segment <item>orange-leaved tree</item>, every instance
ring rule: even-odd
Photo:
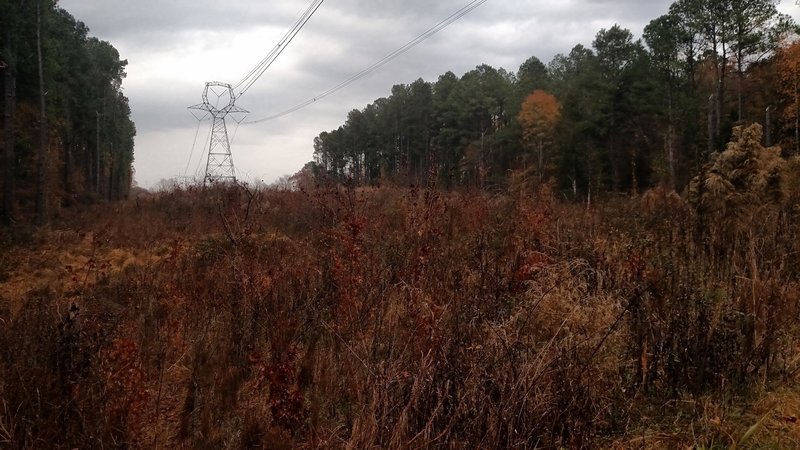
[[[778,71],[780,82],[779,91],[783,98],[783,113],[782,117],[787,128],[794,130],[794,151],[796,155],[800,155],[800,40],[783,45],[779,50],[777,55]]]
[[[548,160],[546,151],[552,145],[555,131],[561,116],[561,106],[557,99],[551,94],[542,90],[536,90],[523,101],[518,118],[522,130],[523,142],[527,147],[535,150],[537,159],[537,167],[539,182],[543,181]]]

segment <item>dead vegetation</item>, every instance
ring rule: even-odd
[[[747,442],[784,447],[798,446],[797,405],[799,268],[796,200],[788,181],[758,183],[738,171],[760,157],[756,148],[742,157],[720,154],[715,167],[726,189],[715,189],[710,181],[687,202],[665,191],[652,191],[637,199],[609,201],[587,208],[556,202],[546,188],[537,192],[520,185],[511,194],[451,193],[413,189],[322,189],[310,191],[252,191],[238,187],[178,190],[118,205],[117,210],[88,210],[48,230],[6,232],[0,282],[0,445],[12,448],[184,448],[619,448],[708,447],[737,445],[755,423]],[[757,214],[741,215],[740,188],[775,201],[747,200],[760,208]],[[785,171],[771,163],[756,166],[770,174]]]

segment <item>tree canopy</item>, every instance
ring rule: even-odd
[[[127,63],[110,43],[89,36],[89,28],[51,0],[24,1],[0,0],[0,73],[3,77],[2,90],[3,131],[0,137],[3,159],[2,181],[3,189],[3,216],[6,221],[23,220],[35,210],[44,220],[62,205],[98,199],[119,199],[127,196],[133,180],[133,147],[136,130],[131,118],[130,106],[122,88]]]
[[[510,172],[529,170],[534,149],[541,182],[550,179],[577,198],[596,192],[635,192],[658,184],[683,190],[712,153],[721,150],[736,125],[748,122],[761,122],[784,148],[796,152],[798,138],[793,118],[796,111],[796,79],[788,62],[793,52],[777,49],[798,30],[790,18],[778,13],[775,0],[679,0],[644,28],[641,39],[618,25],[597,32],[591,48],[578,44],[567,54],[556,55],[547,65],[534,56],[523,62],[515,73],[483,64],[459,77],[450,71],[433,83],[419,79],[408,85],[393,86],[390,95],[348,115],[347,121],[338,129],[321,133],[315,140],[314,172],[323,178],[369,185],[387,181],[415,184],[486,187],[508,183]],[[539,124],[534,112],[546,110],[552,122]],[[784,112],[765,117],[766,107]],[[533,135],[543,137],[540,147],[532,141]]]

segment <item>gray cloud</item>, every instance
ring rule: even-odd
[[[208,122],[201,126],[198,148],[188,160],[197,124],[185,107],[199,102],[204,80],[238,81],[272,48],[310,0],[238,0],[234,3],[205,0],[177,0],[170,2],[151,0],[60,0],[60,5],[89,26],[93,35],[111,41],[130,62],[125,84],[137,124],[136,159],[137,181],[150,187],[163,178],[192,173],[201,161]],[[270,180],[295,171],[312,158],[312,141],[319,132],[340,126],[349,111],[389,94],[392,84],[411,82],[418,78],[434,81],[448,69],[459,75],[483,63],[513,71],[530,56],[536,56],[546,63],[557,53],[567,53],[577,43],[590,46],[597,31],[617,23],[639,36],[647,23],[667,11],[671,0],[610,0],[490,0],[469,15],[375,73],[327,99],[285,118],[238,128],[233,147],[237,167],[250,178]],[[386,55],[467,4],[467,0],[338,0],[326,2],[277,62],[239,102],[257,118],[274,114],[323,92]]]
[[[150,33],[163,34],[179,33],[186,30],[212,31],[229,30],[257,25],[262,26],[282,26],[292,20],[297,12],[293,6],[299,8],[300,2],[276,2],[264,3],[255,1],[233,2],[178,0],[167,2],[156,0],[106,0],[101,2],[90,0],[68,0],[59,2],[61,6],[88,25],[92,32],[111,39],[131,39],[146,38]]]

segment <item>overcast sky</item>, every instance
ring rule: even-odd
[[[275,46],[311,0],[169,0],[61,0],[59,4],[90,28],[90,34],[111,43],[129,63],[123,88],[130,101],[137,130],[134,163],[138,185],[151,188],[164,179],[203,174],[210,122],[198,123],[186,107],[200,103],[205,81],[238,82]],[[515,72],[523,61],[534,55],[547,64],[556,53],[568,53],[575,44],[589,46],[598,30],[620,24],[639,36],[647,22],[667,12],[672,0],[489,0],[485,4],[424,43],[360,81],[326,99],[280,119],[252,125],[229,124],[237,176],[244,180],[272,182],[281,176],[296,172],[313,157],[312,139],[320,133],[341,126],[350,110],[360,109],[377,98],[387,96],[394,84],[412,82],[419,77],[432,82],[448,70],[460,75],[483,63]],[[284,110],[325,91],[377,61],[466,5],[470,0],[327,0],[277,61],[236,104],[252,112],[246,119],[258,119]],[[779,9],[800,20],[800,9],[793,0],[783,0]],[[199,135],[192,155],[194,135]]]

